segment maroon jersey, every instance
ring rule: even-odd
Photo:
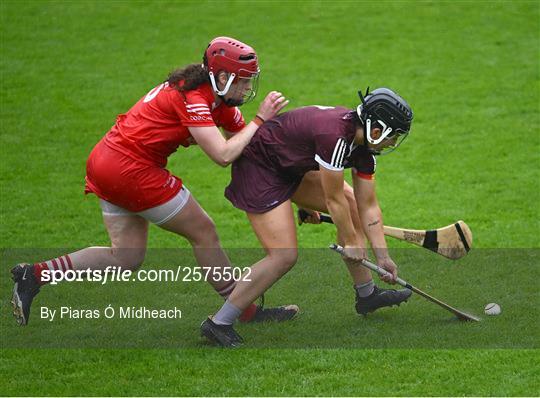
[[[244,150],[242,155],[261,165],[272,169],[293,179],[302,178],[305,173],[312,170],[318,170],[320,166],[330,170],[340,171],[345,168],[354,167],[360,177],[371,179],[375,171],[375,158],[362,146],[355,146],[353,142],[356,132],[353,110],[341,107],[308,106],[281,114],[265,123],[260,127],[248,146]]]

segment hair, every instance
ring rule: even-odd
[[[202,64],[191,64],[181,68],[177,69],[170,73],[166,81],[169,83],[169,86],[177,90],[181,93],[195,89],[201,85],[210,82],[208,73]],[[183,84],[179,84],[182,82],[183,80]]]
[[[363,121],[360,118],[357,113],[356,109],[352,109],[345,117],[346,119],[351,120],[352,120],[356,127],[363,127],[364,125]]]

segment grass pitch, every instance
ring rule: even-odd
[[[540,387],[538,318],[539,243],[539,55],[540,7],[538,2],[260,2],[6,2],[1,2],[1,214],[2,258],[0,331],[2,335],[0,395],[537,395]],[[433,228],[463,219],[473,228],[475,250],[463,259],[452,263],[431,253],[389,240],[404,279],[457,307],[479,314],[486,302],[499,302],[504,312],[479,324],[456,323],[446,312],[416,296],[399,309],[382,310],[362,320],[354,315],[351,284],[338,258],[325,248],[336,239],[332,226],[304,226],[298,230],[302,250],[298,265],[267,294],[269,304],[296,302],[303,308],[301,317],[288,325],[239,326],[248,341],[247,348],[233,352],[202,346],[197,337],[199,321],[220,306],[218,298],[203,283],[118,285],[67,284],[43,288],[35,305],[82,307],[127,303],[165,305],[178,302],[185,313],[181,321],[83,322],[41,320],[35,306],[29,327],[16,329],[9,313],[9,269],[14,262],[33,259],[45,250],[62,255],[62,248],[108,244],[96,199],[82,195],[86,156],[112,124],[116,115],[125,111],[176,67],[199,60],[208,39],[222,34],[236,37],[256,47],[263,71],[259,99],[269,90],[279,89],[291,99],[290,108],[311,104],[356,106],[356,89],[386,85],[395,89],[412,105],[415,115],[412,134],[397,152],[378,161],[378,194],[386,224],[412,228]],[[181,149],[170,159],[169,168],[180,176],[215,221],[224,246],[238,262],[257,255],[259,245],[244,215],[222,198],[229,172],[214,165],[196,148]],[[183,264],[192,264],[185,241],[152,227],[148,246],[155,249],[178,248]],[[256,112],[256,102],[242,109],[248,120]],[[144,267],[159,267],[150,257]]]

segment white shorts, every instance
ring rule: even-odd
[[[100,205],[102,209],[102,215],[117,216],[138,215],[155,224],[160,225],[166,222],[180,212],[187,202],[190,196],[190,192],[184,185],[175,197],[163,204],[140,212],[134,213],[114,204],[100,198]]]

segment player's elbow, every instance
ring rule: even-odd
[[[212,156],[212,160],[218,165],[222,167],[226,167],[230,165],[234,159],[233,159],[225,154],[218,154],[214,156]]]
[[[224,159],[220,159],[216,161],[215,161],[218,165],[224,168],[230,165],[233,162]]]
[[[372,211],[380,208],[377,200],[375,196],[374,195],[370,195],[365,197],[364,197],[360,200],[357,199],[356,201],[358,209],[361,212]]]
[[[219,154],[217,163],[221,166],[226,167],[233,163],[239,155],[239,154],[234,151],[226,149],[226,150],[221,151],[221,153]]]
[[[377,201],[375,200],[376,201],[364,202],[357,202],[357,204],[358,212],[361,218],[363,218],[375,215],[377,217],[381,217],[382,213]]]
[[[233,161],[237,158],[230,156],[224,156],[219,164],[223,167],[226,167],[233,163]]]

